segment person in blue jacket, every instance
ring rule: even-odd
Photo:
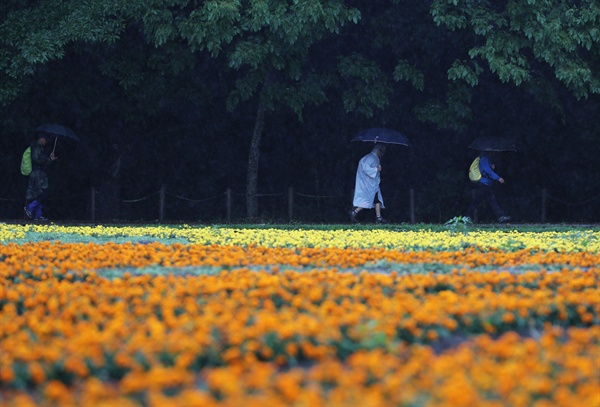
[[[503,223],[510,221],[510,216],[507,216],[497,202],[493,188],[494,181],[504,184],[505,180],[496,173],[494,171],[495,166],[491,161],[490,153],[483,151],[480,154],[480,159],[479,168],[482,176],[477,184],[474,192],[473,199],[468,210],[468,215],[470,219],[474,219],[475,210],[479,207],[484,200],[487,200],[497,218],[498,222]]]

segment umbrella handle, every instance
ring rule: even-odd
[[[55,140],[53,149],[51,154],[53,154],[55,151],[56,144],[57,142],[57,138],[59,137],[55,137]]]

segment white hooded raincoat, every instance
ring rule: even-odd
[[[382,208],[385,208],[381,192],[379,187],[380,181],[380,174],[378,171],[378,167],[380,164],[380,159],[374,150],[372,152],[363,157],[359,162],[356,175],[355,189],[353,203],[355,207],[370,209],[374,207],[374,200],[376,193]]]

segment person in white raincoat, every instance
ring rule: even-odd
[[[370,153],[361,158],[358,165],[356,176],[355,189],[353,201],[354,208],[350,211],[350,217],[352,222],[358,222],[357,215],[363,209],[370,209],[375,208],[376,218],[376,223],[384,223],[386,222],[381,215],[381,209],[385,208],[382,195],[379,187],[381,170],[380,159],[384,154],[386,150],[385,144],[376,144]]]

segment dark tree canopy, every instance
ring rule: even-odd
[[[82,143],[61,145],[63,155],[51,172],[54,218],[85,219],[89,216],[89,188],[96,190],[102,219],[154,220],[157,206],[134,198],[152,196],[164,185],[171,194],[167,218],[186,221],[222,221],[226,190],[230,188],[238,218],[286,220],[289,186],[298,192],[296,216],[305,221],[333,222],[346,221],[357,160],[368,151],[367,146],[348,142],[359,129],[386,126],[406,133],[414,147],[390,149],[384,160],[383,190],[391,220],[408,222],[409,190],[414,190],[416,220],[439,222],[465,212],[471,195],[465,171],[476,152],[465,148],[477,135],[511,138],[519,151],[498,156],[498,170],[508,182],[498,191],[501,200],[519,221],[539,221],[543,201],[546,220],[597,222],[600,216],[600,169],[596,162],[600,152],[600,5],[596,0],[514,1],[433,0],[420,2],[396,0],[366,2],[346,0],[277,1],[101,0],[90,2],[56,0],[34,1],[7,0],[0,4],[0,124],[6,181],[0,191],[5,217],[20,217],[24,180],[17,171],[20,155],[40,123],[56,122],[69,126],[82,136]],[[67,205],[60,199],[76,195],[81,203]]]

